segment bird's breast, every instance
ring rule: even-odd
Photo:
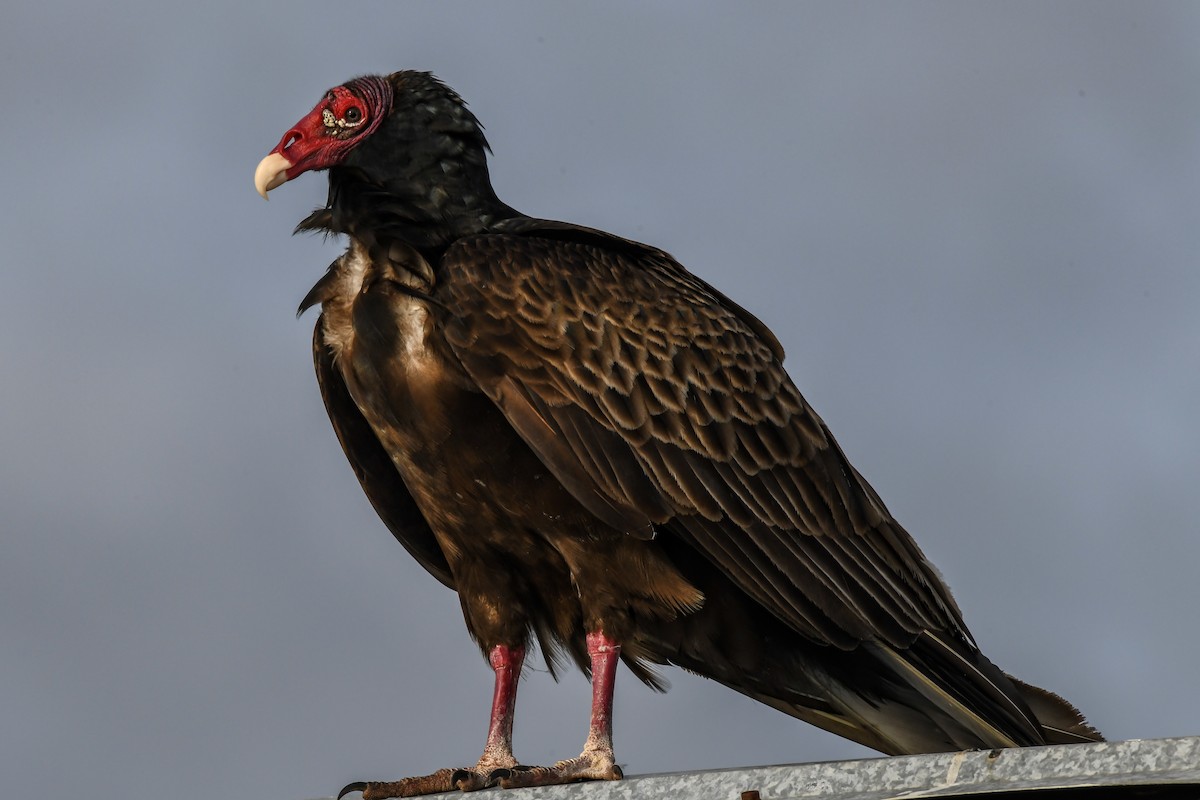
[[[353,240],[350,247],[335,264],[327,292],[323,298],[323,337],[333,351],[336,361],[350,369],[366,367],[374,371],[378,363],[402,370],[408,379],[424,377],[431,380],[443,365],[435,356],[429,339],[435,333],[427,301],[404,291],[402,284],[390,279],[395,268],[389,263],[380,264],[373,262],[367,248]]]
[[[370,264],[365,248],[353,242],[349,249],[331,267],[332,274],[321,282],[326,285],[322,294],[321,334],[325,344],[331,348],[336,363],[341,363],[346,352],[350,350],[354,339],[353,310],[354,301],[361,289]]]

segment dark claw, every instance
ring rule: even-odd
[[[464,772],[469,776],[474,773],[444,769],[429,775],[415,777],[389,782],[354,782],[342,789],[338,796],[339,800],[349,793],[357,791],[362,793],[362,800],[382,800],[386,798],[410,797],[447,792],[457,788],[451,779],[458,776],[457,772]]]

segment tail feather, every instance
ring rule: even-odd
[[[792,629],[736,586],[709,562],[670,535],[660,539],[675,564],[706,597],[705,605],[695,612],[652,625],[644,620],[636,644],[625,653],[633,660],[676,665],[713,680],[790,715],[885,753],[896,755],[988,748],[1102,741],[1100,733],[1085,722],[1081,714],[1061,697],[1010,677],[988,660],[962,631],[922,631],[900,646],[869,639],[848,650],[816,642]]]
[[[1033,743],[1037,734],[1027,714],[1012,715],[991,697],[994,687],[992,680],[971,664],[948,681],[945,665],[937,663],[931,658],[920,658],[915,648],[901,652],[881,645],[878,650],[901,680],[920,694],[928,705],[927,713],[931,722],[937,722],[958,748],[987,747],[1012,747]],[[1008,702],[1004,705],[1013,705],[1000,689],[994,692]]]
[[[729,680],[723,682],[773,707],[888,754],[909,754],[965,749],[1063,744],[1104,741],[1100,732],[1087,723],[1080,712],[1062,697],[1009,676],[968,643],[926,630],[909,648],[896,649],[877,643],[865,645],[856,653],[835,653],[817,648],[802,669],[828,692],[822,709],[804,697],[772,697]],[[876,660],[872,670],[863,658]]]
[[[1046,744],[1068,744],[1105,741],[1103,735],[1096,728],[1089,724],[1079,710],[1059,695],[1044,689],[1026,683],[1010,675],[1006,676],[1014,684],[1039,721]]]

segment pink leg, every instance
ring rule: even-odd
[[[607,637],[604,633],[598,631],[587,634],[587,645],[592,667],[592,684],[593,694],[589,732],[584,748],[584,753],[591,751],[606,752],[611,759],[613,755],[612,732],[612,707],[615,685],[615,677],[621,649],[620,645]]]
[[[578,757],[558,762],[551,768],[540,767],[524,770],[514,770],[509,777],[501,778],[500,785],[505,788],[552,785],[588,780],[619,780],[624,776],[615,759],[612,742],[612,707],[616,670],[622,646],[600,631],[588,633],[586,641],[592,667],[593,696],[589,732],[582,752]]]
[[[409,797],[455,790],[470,791],[494,786],[518,764],[512,753],[512,730],[517,689],[525,652],[524,646],[497,645],[490,652],[489,659],[495,674],[495,684],[487,740],[483,753],[476,766],[470,769],[443,769],[428,775],[387,782],[356,782],[345,787],[338,797],[354,791],[360,791],[364,800],[378,800],[382,798]]]
[[[511,647],[498,645],[490,652],[490,662],[495,674],[495,685],[488,734],[483,754],[475,768],[475,772],[489,772],[495,769],[507,769],[517,765],[512,753],[512,731],[517,690],[525,652],[524,646]]]

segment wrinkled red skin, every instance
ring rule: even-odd
[[[271,153],[279,154],[291,164],[286,171],[287,181],[307,171],[326,169],[341,162],[350,150],[379,126],[389,110],[392,92],[389,84],[380,79],[359,79],[329,90],[313,110],[286,132]]]

